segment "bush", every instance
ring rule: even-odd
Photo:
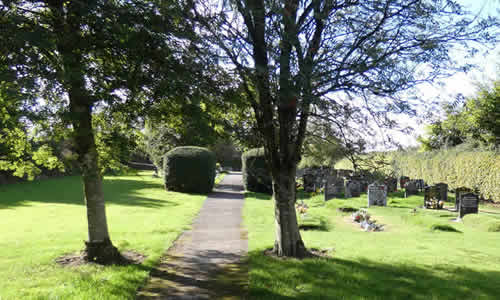
[[[247,191],[265,193],[272,194],[272,181],[268,166],[266,160],[265,161],[264,149],[260,148],[255,148],[243,153],[242,158],[242,166],[243,180],[244,186]]]
[[[207,193],[211,191],[214,185],[215,179],[215,172],[216,162],[214,153],[206,148],[189,146],[175,148],[165,154],[164,159],[164,172],[165,188],[168,190],[182,192]]]
[[[498,222],[493,222],[489,224],[487,231],[490,232],[500,232],[500,222],[496,221]]]
[[[449,232],[455,232],[460,233],[462,232],[453,227],[449,225],[445,224],[434,224],[431,226],[431,230],[435,230]]]

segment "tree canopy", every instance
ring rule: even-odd
[[[473,146],[498,147],[500,144],[500,81],[494,81],[490,86],[486,85],[481,86],[476,96],[465,99],[460,98],[456,102],[445,105],[445,115],[444,119],[431,123],[427,128],[427,137],[419,137],[422,149],[426,151],[455,146],[465,143],[469,143]]]

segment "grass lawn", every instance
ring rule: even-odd
[[[466,215],[462,224],[451,221],[457,214],[444,210],[429,210],[419,209],[413,214],[413,208],[422,206],[423,194],[405,199],[400,192],[391,194],[388,199],[388,207],[372,207],[367,210],[378,223],[387,224],[384,232],[365,232],[350,221],[350,214],[339,212],[338,207],[366,207],[366,194],[347,200],[333,199],[325,204],[321,195],[310,197],[304,194],[300,195],[310,207],[306,217],[298,221],[315,229],[300,231],[307,247],[330,249],[331,258],[297,260],[293,259],[280,260],[262,255],[263,250],[272,247],[274,240],[273,203],[267,195],[247,192],[244,216],[249,238],[250,299],[451,299],[500,299],[500,232],[490,232],[495,230],[500,231],[500,212],[498,208],[486,207],[490,214]],[[446,229],[455,231],[432,230],[432,226]]]
[[[188,229],[193,218],[199,210],[206,196],[202,195],[191,195],[164,191],[161,178],[153,178],[149,172],[142,172],[137,175],[104,177],[104,192],[107,203],[108,224],[112,241],[121,250],[133,250],[148,256],[142,265],[104,267],[93,265],[74,267],[61,267],[54,262],[56,258],[64,254],[77,252],[83,248],[87,235],[86,210],[83,202],[82,187],[79,177],[68,177],[0,186],[0,299],[133,299],[137,288],[144,283],[152,267],[182,231]]]

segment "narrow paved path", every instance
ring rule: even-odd
[[[231,172],[225,176],[213,192],[209,194],[198,216],[194,221],[192,230],[183,233],[161,260],[160,265],[152,271],[150,279],[146,286],[138,292],[137,299],[173,299],[245,299],[248,282],[248,270],[243,260],[247,252],[248,245],[246,232],[243,228],[242,221],[242,211],[244,199],[241,173]]]

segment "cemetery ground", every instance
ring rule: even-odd
[[[152,177],[152,172],[141,172],[135,175],[125,176],[106,176],[104,180],[104,193],[106,198],[108,222],[112,241],[121,251],[132,251],[145,255],[145,260],[139,265],[101,267],[97,265],[62,266],[55,262],[60,256],[77,252],[83,249],[87,234],[86,210],[84,205],[80,177],[73,176],[0,186],[0,299],[134,299],[137,288],[143,285],[151,269],[182,231],[189,229],[193,218],[198,212],[207,195],[192,195],[164,191],[162,179]]]
[[[298,216],[302,237],[307,247],[327,250],[328,258],[282,259],[266,256],[264,250],[272,247],[274,239],[273,203],[267,194],[247,193],[244,215],[245,225],[249,233],[249,244],[250,294],[253,299],[499,299],[500,290],[500,209],[483,205],[479,208],[490,212],[464,216],[463,222],[452,222],[457,213],[446,210],[423,210],[423,192],[405,199],[402,192],[389,193],[387,207],[371,207],[367,210],[377,222],[386,225],[383,232],[366,232],[350,220],[351,212],[340,212],[339,208],[366,208],[367,201],[366,194],[350,199],[333,199],[325,203],[322,194],[315,196],[299,192],[298,201],[303,200],[309,207],[306,217]],[[454,207],[454,194],[450,192],[446,206]]]

